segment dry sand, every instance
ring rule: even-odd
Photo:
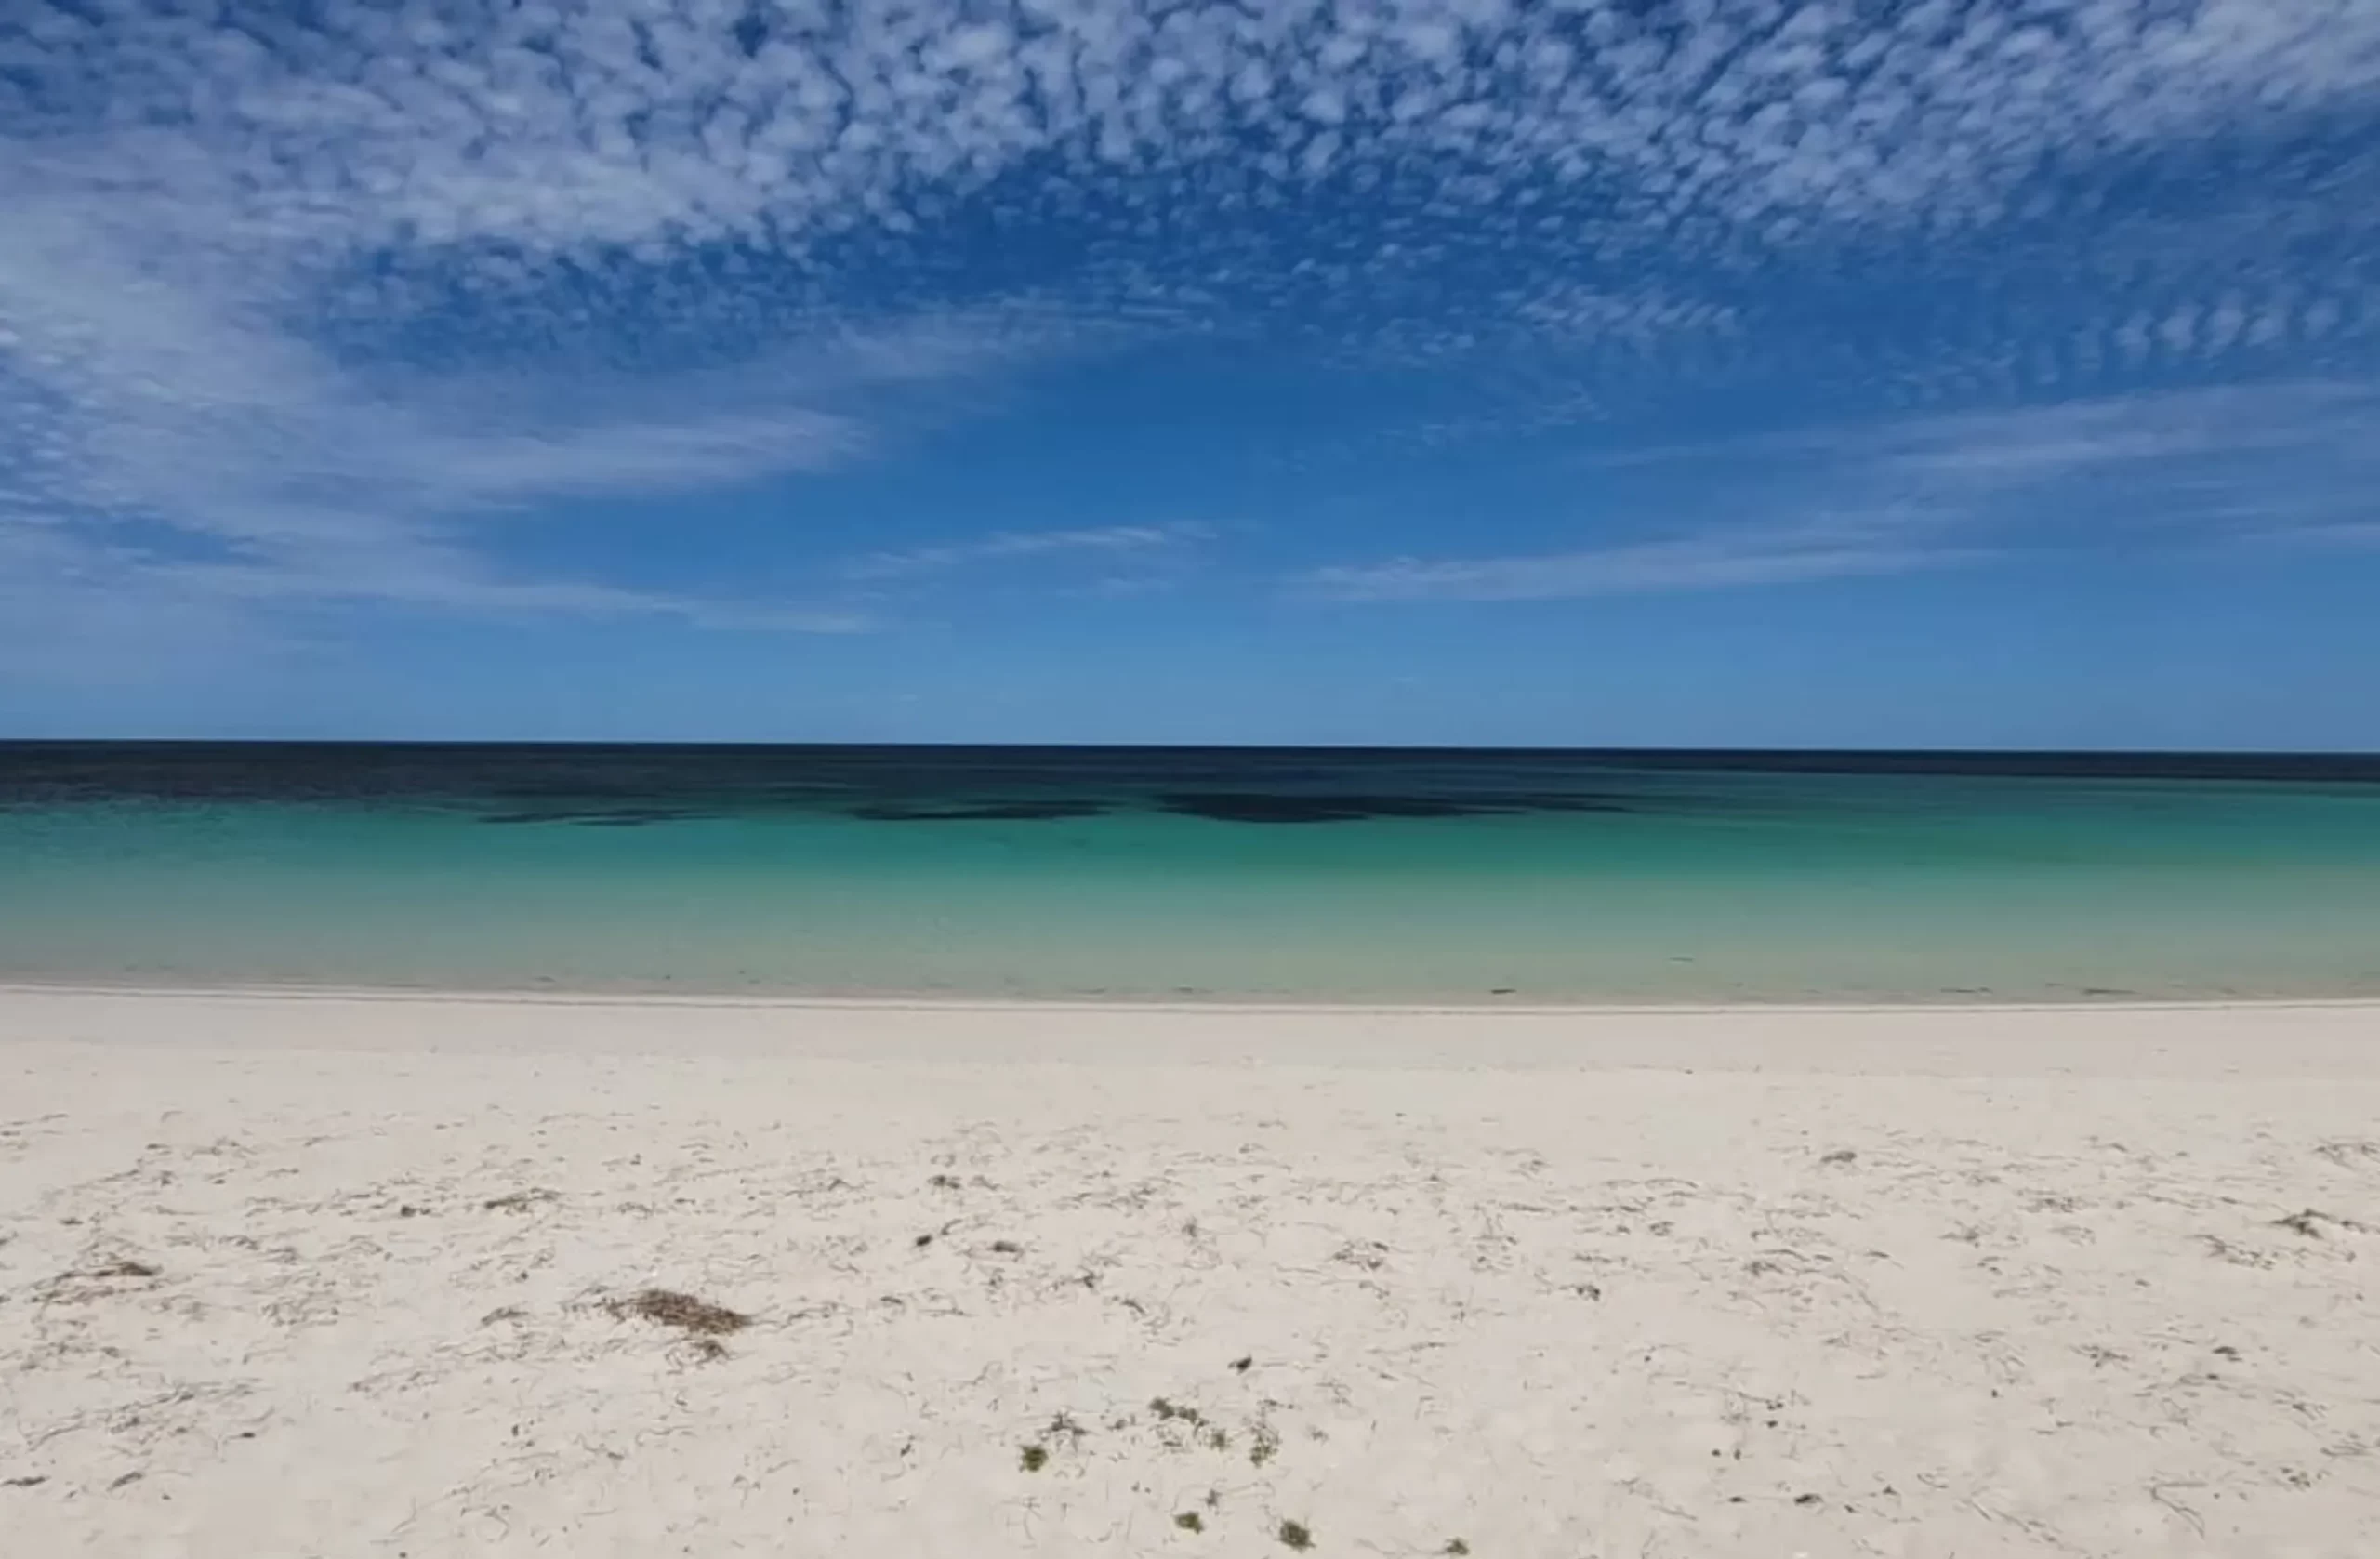
[[[960,1555],[1032,1554],[1661,1556],[2380,1554],[2380,1012],[2355,1007],[2104,1011],[1493,1014],[879,1008],[179,996],[0,992],[0,1552],[14,1555]]]

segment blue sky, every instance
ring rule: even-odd
[[[2380,5],[2367,0],[1657,0],[783,5],[774,0],[247,1],[13,0],[0,24],[0,733],[570,738],[2376,747],[2380,726]]]

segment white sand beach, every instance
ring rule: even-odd
[[[1041,1554],[1625,1556],[2368,1555],[2380,1551],[2380,1011],[2351,1006],[2098,1011],[1489,1013],[919,1008],[11,991],[0,1002],[0,1552],[29,1556]]]

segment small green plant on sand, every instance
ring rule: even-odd
[[[1177,1528],[1193,1533],[1203,1532],[1205,1524],[1202,1517],[1197,1511],[1178,1513],[1172,1520]]]
[[[1278,1539],[1286,1546],[1295,1551],[1304,1551],[1312,1546],[1313,1539],[1309,1529],[1301,1523],[1290,1520],[1283,1520],[1278,1529]]]
[[[1020,1464],[1023,1471],[1029,1473],[1038,1472],[1046,1466],[1049,1459],[1047,1447],[1039,1444],[1029,1444],[1021,1448]]]
[[[1464,1559],[1471,1552],[1468,1543],[1461,1538],[1449,1539],[1442,1552],[1451,1559]]]

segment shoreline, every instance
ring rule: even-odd
[[[2193,997],[2049,999],[1639,1001],[1395,1000],[1371,1002],[1334,998],[1263,998],[1231,996],[1168,1000],[1106,997],[992,997],[887,994],[823,994],[574,987],[477,987],[290,984],[184,984],[17,977],[0,978],[0,997],[60,995],[153,999],[446,1003],[497,1006],[669,1008],[825,1011],[1139,1013],[1254,1016],[1356,1015],[1496,1017],[1702,1017],[1749,1015],[1807,1015],[2166,1012],[2350,1010],[2380,1013],[2380,995]]]
[[[292,1050],[538,1057],[968,1066],[1320,1068],[1404,1071],[1737,1073],[1938,1077],[2380,1077],[2380,1002],[2067,1007],[1375,1008],[892,1002],[364,991],[93,988],[0,985],[0,1056],[13,1046],[135,1046],[196,1054]]]

